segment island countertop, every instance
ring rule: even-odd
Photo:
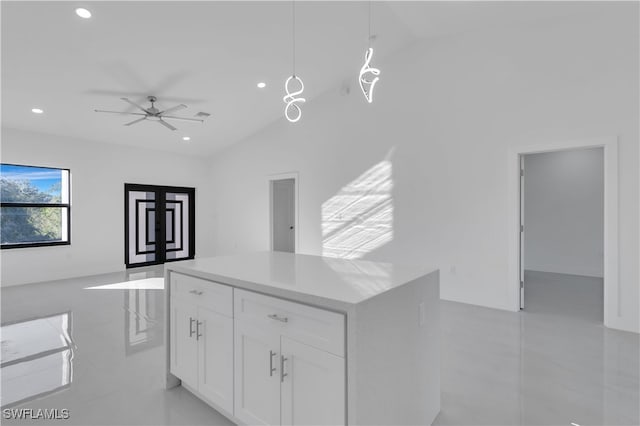
[[[436,270],[436,268],[419,267],[361,260],[351,260],[281,252],[254,252],[247,254],[206,258],[167,263],[165,269],[250,290],[269,294],[301,302],[344,311],[360,303]]]

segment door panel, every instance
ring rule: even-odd
[[[246,321],[235,320],[235,382],[234,415],[244,423],[255,425],[280,425],[280,384],[278,359],[279,355],[279,336],[270,331],[257,327]]]
[[[282,425],[342,425],[346,424],[345,411],[345,359],[282,336],[281,341],[281,351],[286,360],[284,364],[284,376],[282,384],[281,412],[282,418]]]
[[[168,192],[165,194],[166,226],[165,236],[166,242],[166,259],[183,259],[189,257],[189,232],[190,222],[188,213],[190,208],[189,198],[189,194],[185,193],[180,193]]]
[[[170,332],[171,350],[171,373],[178,377],[184,382],[197,389],[198,379],[198,366],[196,362],[198,354],[198,342],[196,339],[197,308],[192,304],[176,298],[171,298],[171,328]]]
[[[128,260],[130,264],[155,262],[157,260],[156,249],[156,229],[155,216],[157,195],[155,191],[129,191],[127,195],[128,206],[127,213],[128,233],[127,231],[128,247]]]
[[[523,154],[520,157],[520,227],[519,242],[520,246],[519,263],[519,268],[520,272],[519,276],[520,288],[520,309],[524,309],[524,258],[524,240],[525,236],[524,231],[524,188],[525,190],[524,181],[524,167],[525,163]]]
[[[233,351],[229,349],[233,346],[233,319],[199,307],[198,312],[199,325],[196,330],[200,332],[199,343],[198,365],[199,377],[199,393],[229,412],[233,414]]]
[[[272,182],[272,213],[273,251],[295,252],[295,179],[283,179]]]

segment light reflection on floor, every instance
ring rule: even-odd
[[[1,359],[2,391],[0,395],[0,403],[1,407],[7,407],[64,389],[70,385],[73,379],[72,361],[75,347],[72,337],[72,326],[71,311],[62,313],[5,324],[1,328]]]
[[[103,285],[86,287],[85,289],[107,290],[120,289],[149,289],[160,290],[164,289],[164,278],[147,278],[142,280],[125,281],[117,283],[107,284]]]

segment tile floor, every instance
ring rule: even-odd
[[[578,425],[639,425],[639,335],[604,328],[602,324],[602,280],[528,271],[525,284],[526,308],[521,314],[449,302],[442,302],[442,410],[435,423],[441,425]],[[163,291],[157,287],[163,269],[147,269],[14,287],[2,288],[2,392],[0,396],[3,408],[69,409],[69,419],[50,422],[39,420],[11,420],[2,418],[2,424],[117,425],[230,425],[229,421],[180,387],[167,391],[163,389],[163,339],[164,318]],[[135,288],[119,288],[124,281],[132,281]]]

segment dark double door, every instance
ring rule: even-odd
[[[192,259],[195,253],[195,188],[131,184],[125,184],[125,263],[127,268],[159,264],[169,261]]]

